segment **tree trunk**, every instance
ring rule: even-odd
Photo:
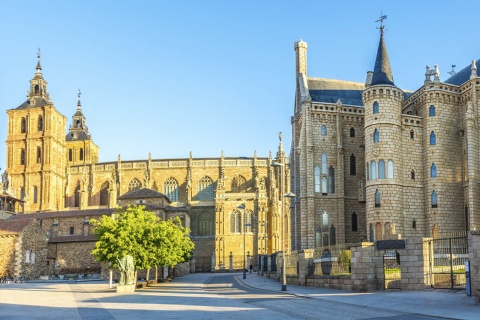
[[[146,280],[148,284],[150,270],[152,269],[148,268],[147,267],[146,274]]]
[[[155,270],[155,280],[158,284],[158,268],[156,265]]]
[[[134,277],[134,288],[136,288],[137,284],[137,270],[135,270]]]

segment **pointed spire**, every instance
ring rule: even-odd
[[[40,52],[40,48],[38,48],[37,54],[37,58],[38,60],[36,68],[37,72],[41,72],[42,68],[40,63],[40,59],[41,55]]]
[[[81,111],[81,101],[80,96],[81,98],[81,92],[79,88],[78,90],[78,100],[77,107],[77,111]]]
[[[384,39],[384,31],[383,20],[386,19],[386,16],[381,16],[380,20],[381,24],[380,29],[380,40],[377,52],[376,60],[372,78],[371,85],[395,85],[394,82],[389,59]]]

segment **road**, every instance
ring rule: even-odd
[[[243,285],[231,274],[196,274],[174,279],[173,282],[161,284],[138,291],[134,294],[118,294],[104,282],[71,284],[65,283],[33,283],[13,285],[0,285],[0,319],[13,319],[17,320],[30,319],[108,320],[119,319],[186,319],[190,320],[223,319],[247,320],[258,319],[333,319],[337,320],[348,319],[384,319],[388,320],[411,319],[438,319],[432,317],[422,316],[385,309],[380,305],[376,307],[368,307],[320,299],[315,299],[257,289]]]

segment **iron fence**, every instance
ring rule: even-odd
[[[336,245],[327,246],[319,247],[315,248],[313,255],[313,265],[309,269],[309,274],[318,275],[351,275],[351,253],[350,248],[351,244],[338,244]]]

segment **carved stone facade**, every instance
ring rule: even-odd
[[[441,233],[478,229],[480,225],[479,128],[476,120],[480,115],[478,93],[480,89],[476,61],[442,83],[437,65],[432,71],[427,67],[424,85],[413,92],[400,89],[394,84],[382,28],[374,72],[367,72],[367,83],[362,83],[311,77],[307,75],[306,42],[295,42],[296,60],[296,93],[294,114],[292,118],[292,141],[290,157],[292,172],[292,190],[298,198],[292,216],[292,237],[294,249],[304,249],[332,243],[369,241],[405,237],[431,237],[434,229]]]

